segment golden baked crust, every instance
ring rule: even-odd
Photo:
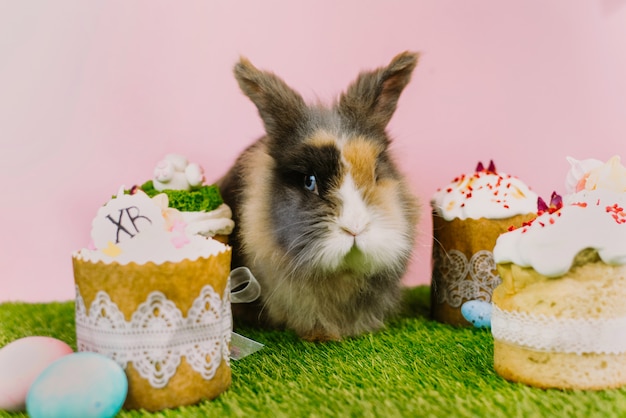
[[[566,275],[556,278],[549,278],[538,273],[534,269],[522,267],[512,264],[498,264],[498,271],[503,283],[494,290],[492,300],[500,309],[508,311],[517,311],[566,318],[605,318],[626,316],[626,265],[612,266],[599,261],[574,266]]]
[[[549,278],[538,273],[533,268],[525,268],[512,264],[498,264],[498,270],[503,282],[493,292],[493,303],[503,311],[528,313],[537,316],[562,319],[605,319],[626,317],[626,265],[615,266],[606,264],[600,260],[594,250],[584,250],[577,258],[574,265],[566,275],[556,278]],[[494,339],[494,368],[497,373],[508,380],[542,388],[581,389],[597,390],[626,386],[626,354],[546,352]]]
[[[626,385],[626,353],[620,354],[600,354],[592,353],[579,355],[574,353],[551,353],[538,351],[494,340],[494,368],[498,374],[507,380],[545,389],[550,388],[596,390],[616,388]]]

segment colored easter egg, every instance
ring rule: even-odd
[[[28,390],[40,373],[56,360],[73,352],[72,348],[64,342],[55,338],[40,336],[30,336],[13,341],[0,349],[0,410],[17,411],[24,410]]]
[[[466,320],[478,328],[491,328],[492,303],[479,300],[472,300],[464,303],[461,307],[461,313]]]
[[[87,352],[81,352],[68,355],[54,362],[42,372],[32,385],[26,400],[26,408],[30,418],[64,418],[73,417],[96,418],[105,418],[114,417],[121,409],[125,401],[128,389],[128,381],[124,371],[116,362],[100,354]]]

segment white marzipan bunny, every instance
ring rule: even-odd
[[[189,190],[202,184],[204,180],[204,174],[202,168],[197,164],[193,163],[189,163],[185,157],[177,154],[167,154],[164,159],[158,162],[154,170],[153,184],[156,190],[161,191],[166,189],[175,190]]]

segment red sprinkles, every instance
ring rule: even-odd
[[[614,205],[610,206],[606,206],[606,212],[610,214],[615,221],[619,224],[622,224],[626,223],[626,213],[622,207],[620,207],[616,202]]]
[[[551,196],[550,202],[549,206],[541,197],[538,197],[537,202],[537,217],[546,214],[552,215],[561,216],[561,210],[563,206],[562,197],[555,192],[553,192]],[[529,227],[538,219],[536,218],[522,223],[521,227],[523,233],[527,232]],[[554,224],[555,220],[551,215],[548,219],[549,224]],[[536,221],[542,227],[546,226],[546,222]],[[512,226],[508,229],[511,231],[517,229],[516,227]]]
[[[506,204],[507,191],[501,192],[501,188],[511,189],[512,184],[509,182],[503,185],[503,181],[515,178],[510,175],[502,175],[498,174],[493,160],[490,160],[489,164],[486,169],[482,162],[478,162],[474,174],[470,176],[463,174],[454,178],[452,182],[459,185],[468,180],[464,187],[460,192],[466,200],[471,199],[476,191],[488,189],[494,197],[491,201],[496,203],[501,204],[503,208],[510,209],[510,206]],[[475,182],[484,175],[491,175],[496,176],[495,183],[489,182],[476,188]],[[447,193],[453,193],[455,188],[449,187],[445,189]],[[465,203],[459,206],[464,207]],[[496,200],[499,196],[500,198]]]

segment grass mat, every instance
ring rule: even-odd
[[[333,416],[350,417],[478,417],[533,417],[542,416],[603,417],[626,416],[626,389],[603,391],[573,391],[543,390],[507,382],[494,373],[492,359],[493,349],[491,333],[486,329],[457,329],[428,319],[429,288],[424,286],[407,289],[403,313],[389,322],[386,329],[378,333],[335,343],[318,344],[301,341],[292,332],[239,329],[239,333],[265,344],[265,349],[232,364],[233,383],[230,389],[213,401],[206,401],[194,406],[152,413],[141,411],[122,411],[118,417],[222,417],[226,416],[317,417]],[[58,338],[75,347],[74,302],[40,304],[12,303],[0,304],[0,347],[23,336],[42,335]],[[27,414],[1,412],[0,417],[19,417]]]

